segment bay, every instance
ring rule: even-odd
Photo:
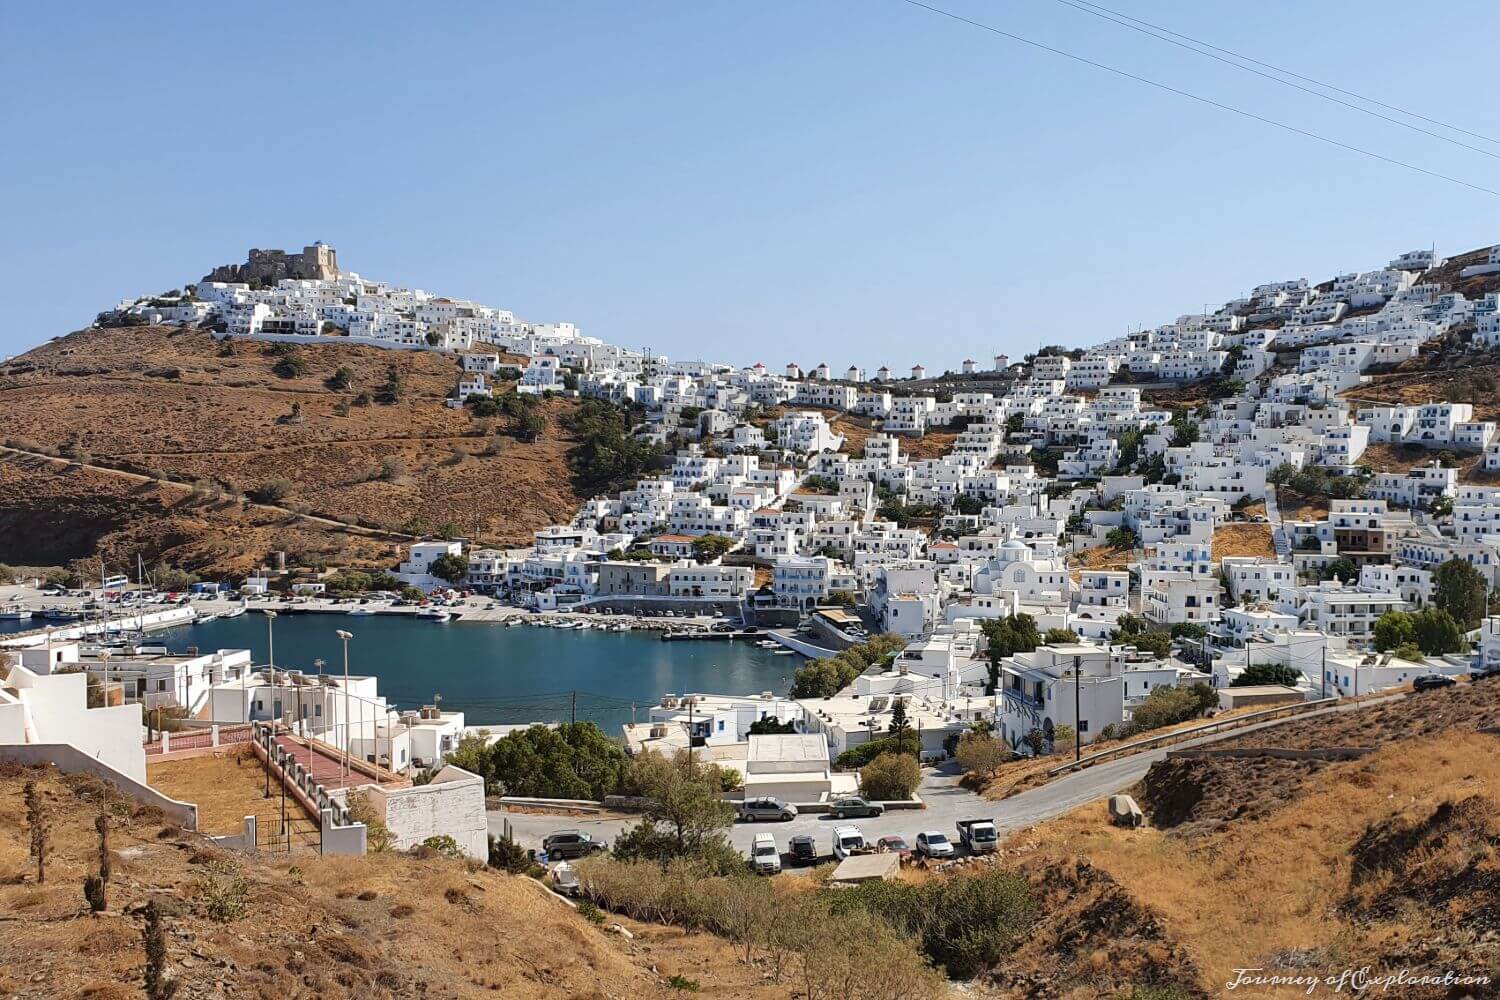
[[[313,672],[343,672],[342,649],[335,630],[344,629],[356,637],[349,642],[350,674],[378,676],[380,692],[396,707],[411,710],[433,702],[439,693],[443,709],[464,711],[468,725],[569,721],[575,705],[578,719],[598,722],[610,737],[619,737],[622,723],[645,718],[645,709],[666,693],[707,692],[730,694],[786,693],[800,657],[778,656],[745,640],[663,642],[654,631],[620,633],[455,621],[443,624],[394,616],[354,616],[331,614],[283,614],[273,621],[276,666]],[[267,661],[269,619],[254,613],[153,633],[148,641],[165,644],[174,651],[248,647],[259,665]]]

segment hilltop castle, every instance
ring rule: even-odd
[[[245,264],[231,264],[217,267],[201,280],[208,282],[244,283],[254,285],[271,286],[283,278],[326,280],[333,280],[340,276],[335,249],[331,246],[318,242],[293,255],[279,249],[266,250],[250,249]]]

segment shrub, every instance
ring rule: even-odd
[[[283,354],[273,366],[273,371],[279,378],[290,379],[300,378],[307,374],[308,364],[305,358],[293,348]]]
[[[462,860],[464,856],[455,839],[450,835],[443,834],[428,837],[423,841],[421,846],[453,860]]]
[[[918,751],[918,738],[914,732],[909,732],[898,738],[891,737],[869,741],[856,745],[841,753],[835,761],[837,767],[848,770],[864,767],[883,753],[896,753],[915,757]]]
[[[507,837],[490,836],[488,840],[488,864],[492,867],[513,874],[525,874],[536,864],[528,852],[514,841]]]
[[[393,482],[404,478],[407,474],[407,467],[404,461],[394,456],[388,456],[382,459],[379,474],[380,479]]]
[[[860,771],[861,790],[866,797],[877,800],[905,800],[911,798],[920,782],[921,776],[920,767],[912,755],[886,752],[877,756]]]
[[[958,763],[965,772],[986,778],[993,777],[1000,767],[1014,756],[1013,751],[1001,740],[986,732],[971,731],[963,734],[958,741],[955,754]]]
[[[205,912],[210,919],[220,923],[227,923],[242,918],[247,910],[249,884],[236,863],[223,860],[216,860],[206,863],[196,885],[198,896],[202,899]]]
[[[366,825],[366,844],[369,851],[378,853],[391,850],[395,837],[375,810],[366,792],[351,792],[347,798],[347,806],[351,820]]]
[[[604,915],[595,904],[587,900],[581,900],[576,904],[576,909],[579,916],[596,925],[602,925],[605,921]]]
[[[289,496],[294,486],[289,479],[277,478],[266,482],[250,490],[249,495],[251,499],[259,503],[268,504],[278,504]]]

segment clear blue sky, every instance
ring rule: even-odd
[[[0,8],[0,289],[0,357],[80,326],[121,297],[174,288],[254,246],[296,248],[320,238],[337,246],[343,266],[370,276],[506,307],[533,321],[573,320],[603,339],[688,359],[942,367],[1051,342],[1085,344],[1237,295],[1261,281],[1371,267],[1414,245],[1455,251],[1500,241],[1500,199],[1433,181],[1090,70],[892,0],[795,3],[562,3],[527,4],[6,4]],[[1114,0],[1115,9],[1500,137],[1492,67],[1500,10],[1485,0],[1413,6],[1407,1],[1218,3]],[[1221,99],[1500,189],[1500,162],[1310,99],[1046,0],[938,5]]]

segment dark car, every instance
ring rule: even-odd
[[[811,865],[816,864],[819,858],[814,837],[807,835],[798,835],[790,838],[788,842],[788,854],[791,865]]]
[[[1471,672],[1470,677],[1470,681],[1476,681],[1493,679],[1500,676],[1500,665],[1493,665],[1491,666],[1479,668]]]
[[[1420,692],[1450,687],[1456,683],[1454,678],[1439,674],[1429,674],[1416,678],[1413,682],[1413,692]]]
[[[873,803],[861,797],[849,797],[836,800],[831,806],[830,815],[836,819],[842,819],[850,817],[877,817],[884,814],[884,806],[878,803]]]
[[[550,860],[580,858],[606,850],[608,845],[602,841],[596,840],[589,834],[575,830],[565,830],[552,833],[543,840],[543,849]]]

